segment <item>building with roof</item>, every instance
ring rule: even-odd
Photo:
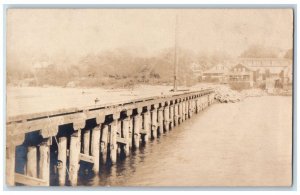
[[[202,73],[202,80],[205,81],[212,82],[227,83],[228,81],[228,67],[222,64],[219,64],[214,66],[208,70],[207,70]]]
[[[246,88],[253,87],[254,81],[254,79],[253,74],[254,74],[253,70],[249,67],[245,65],[242,64],[238,64],[230,68],[229,73],[228,71],[229,84],[238,86],[238,85],[243,88]]]

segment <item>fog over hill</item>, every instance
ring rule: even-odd
[[[204,70],[224,60],[241,56],[275,57],[292,48],[293,39],[292,10],[286,9],[245,9],[241,10],[235,9],[86,9],[82,10],[72,9],[42,9],[9,9],[7,15],[7,79],[9,84],[17,84],[19,80],[27,79],[31,85],[60,85],[64,86],[71,82],[87,85],[101,84],[105,85],[120,80],[125,79],[124,83],[149,82],[170,83],[173,78],[175,31],[175,18],[178,17],[177,35],[178,55],[178,63],[180,74],[179,82],[186,82],[190,74],[191,64],[198,64]]]

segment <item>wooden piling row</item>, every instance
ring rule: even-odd
[[[95,127],[88,129],[84,127],[85,119],[79,126],[74,124],[72,134],[69,136],[63,135],[54,139],[56,143],[51,143],[52,137],[57,135],[57,130],[45,133],[49,136],[42,141],[38,146],[27,145],[27,161],[25,166],[24,175],[15,172],[16,155],[15,152],[16,144],[8,144],[6,150],[6,181],[7,185],[12,186],[16,183],[35,186],[50,186],[50,155],[50,144],[57,144],[56,154],[57,162],[55,165],[58,184],[62,186],[68,184],[73,186],[77,186],[79,167],[80,169],[80,161],[84,161],[92,164],[92,170],[95,174],[99,174],[102,165],[116,164],[119,157],[122,152],[126,156],[130,155],[131,149],[139,149],[141,140],[146,143],[151,140],[156,139],[159,135],[169,131],[205,108],[213,103],[214,99],[213,94],[207,94],[203,96],[197,95],[170,100],[141,107],[137,107],[135,112],[131,109],[124,113],[121,111],[112,114],[112,118],[106,117],[110,115],[105,115],[101,118],[97,118],[97,123]]]

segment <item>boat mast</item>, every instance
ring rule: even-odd
[[[176,14],[175,29],[175,34],[174,39],[175,37],[174,43],[175,41],[174,50],[175,48],[174,55],[174,83],[173,90],[174,92],[177,91],[177,71],[178,73],[177,66],[177,29],[178,21],[178,17]]]

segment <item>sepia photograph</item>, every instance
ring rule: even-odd
[[[5,88],[5,136],[4,183],[8,188],[49,186],[78,188],[82,186],[99,187],[291,187],[293,183],[293,129],[294,11],[292,6],[288,8],[94,8],[9,8],[5,10]]]

